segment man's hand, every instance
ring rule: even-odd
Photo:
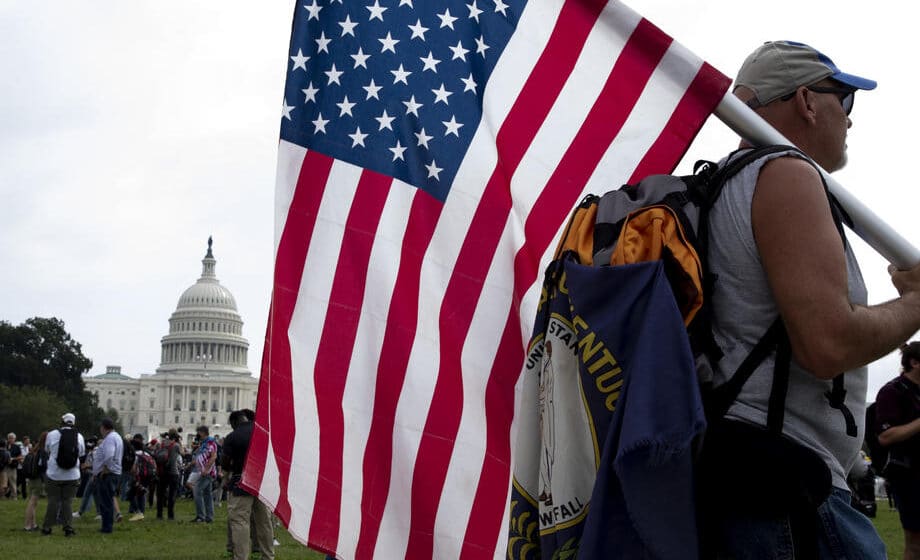
[[[889,265],[888,268],[892,283],[898,291],[901,296],[911,292],[920,292],[920,263],[909,270],[900,270],[894,265]]]

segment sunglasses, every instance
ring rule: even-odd
[[[808,86],[807,89],[819,93],[830,93],[838,95],[842,107],[846,115],[849,115],[852,110],[855,98],[855,90],[850,88],[829,87],[813,86]]]
[[[836,94],[846,115],[849,116],[852,110],[854,103],[856,90],[851,88],[835,87],[813,86],[806,86],[806,89],[818,93],[827,93]],[[787,101],[795,95],[795,91],[781,98],[782,101]]]

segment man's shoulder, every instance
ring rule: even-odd
[[[878,395],[887,394],[899,394],[910,389],[912,382],[900,375],[885,383],[880,389]]]

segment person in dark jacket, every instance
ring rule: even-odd
[[[228,421],[235,430],[225,438],[222,459],[222,467],[229,473],[228,522],[231,531],[234,560],[248,560],[251,550],[250,529],[254,526],[255,539],[259,547],[263,559],[270,560],[274,558],[271,515],[267,508],[259,499],[245,491],[240,485],[244,469],[245,462],[253,431],[254,412],[248,409],[232,412]]]

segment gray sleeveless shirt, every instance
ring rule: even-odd
[[[714,381],[717,387],[730,377],[779,314],[760,260],[751,225],[751,203],[760,169],[770,159],[795,153],[782,152],[764,156],[743,169],[727,183],[710,213],[709,267],[716,277],[712,298],[713,310],[713,329],[716,341],[725,354],[715,368]],[[865,400],[867,388],[867,370],[865,366],[845,373],[846,405],[856,418],[859,432],[856,438],[847,435],[844,417],[840,411],[830,407],[825,393],[831,390],[832,381],[818,379],[792,360],[783,431],[786,435],[817,452],[829,466],[835,487],[847,489],[846,476],[856,459],[863,439]],[[774,363],[773,355],[757,368],[728,412],[727,417],[752,422],[765,427]],[[851,248],[847,242],[846,253],[850,302],[862,305],[867,304],[867,294],[861,273]]]

